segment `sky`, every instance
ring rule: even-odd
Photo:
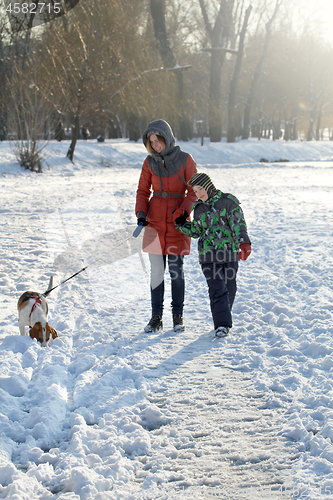
[[[323,35],[333,46],[333,31],[332,27],[333,19],[333,0],[302,0],[300,3],[301,9],[297,11],[307,19],[316,22],[318,22],[321,27]]]

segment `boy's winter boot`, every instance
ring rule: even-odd
[[[220,338],[223,337],[227,336],[229,332],[229,328],[224,326],[219,326],[221,327],[216,328],[215,332],[215,336]]]
[[[173,314],[173,321],[174,331],[177,332],[181,332],[185,330],[185,326],[183,320],[183,318],[181,314]]]
[[[147,333],[155,333],[163,329],[163,327],[162,316],[156,315],[152,315],[152,317],[148,324],[144,327],[144,331]]]

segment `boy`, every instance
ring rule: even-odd
[[[209,176],[204,173],[195,173],[188,183],[192,188],[198,199],[193,206],[194,213],[192,222],[186,220],[187,216],[186,212],[175,220],[176,229],[186,235],[199,239],[198,246],[199,260],[209,288],[210,303],[216,337],[223,337],[227,335],[232,325],[231,311],[237,289],[236,280],[239,259],[246,260],[251,252],[251,242],[247,232],[247,228],[240,202],[232,195],[216,189]]]

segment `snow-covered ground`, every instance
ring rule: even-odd
[[[66,158],[68,143],[49,143],[43,175],[24,171],[17,165],[8,143],[0,143],[0,213],[1,235],[0,298],[0,498],[23,500],[191,499],[297,499],[320,500],[333,498],[333,250],[333,142],[293,142],[243,141],[235,144],[181,143],[182,148],[192,154],[200,170],[208,173],[219,188],[241,199],[254,249],[248,261],[239,263],[238,290],[233,313],[234,325],[227,339],[214,338],[206,284],[197,261],[195,241],[185,265],[186,278],[185,333],[175,334],[172,329],[169,279],[167,275],[164,331],[157,335],[143,334],[143,327],[151,317],[147,260],[131,236],[136,222],[134,213],[135,193],[145,152],[143,145],[121,140],[102,142],[78,142],[73,166]],[[57,284],[88,264],[88,269],[50,293],[50,323],[60,335],[48,349],[28,337],[19,336],[16,307],[19,296],[26,290],[45,292],[51,274]]]

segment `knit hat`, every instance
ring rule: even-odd
[[[196,185],[199,186],[203,187],[207,192],[209,198],[213,196],[216,192],[217,191],[213,183],[208,175],[204,173],[197,173],[193,175],[193,177],[188,181],[188,185],[192,187]]]
[[[157,131],[152,130],[147,133],[147,138],[148,138],[152,135],[160,136],[161,138],[161,133]]]

